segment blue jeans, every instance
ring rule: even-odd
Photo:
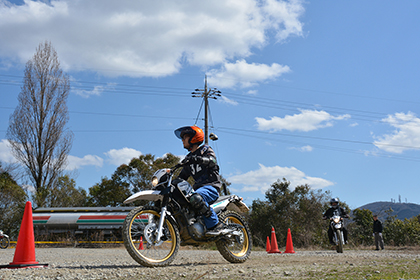
[[[217,200],[219,196],[218,191],[213,187],[208,185],[198,188],[195,192],[200,194],[205,202],[209,205],[216,201]],[[203,217],[204,222],[207,229],[209,229],[217,225],[218,221],[218,218],[216,214],[213,209],[213,208],[210,207],[212,213],[210,217]]]

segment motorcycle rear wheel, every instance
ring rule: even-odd
[[[1,249],[5,249],[9,246],[10,242],[10,241],[8,237],[3,237],[0,242],[0,247]]]
[[[160,209],[152,206],[142,206],[134,209],[128,214],[123,224],[123,238],[124,244],[128,252],[133,259],[140,264],[147,267],[161,267],[169,265],[174,259],[179,249],[180,243],[180,235],[177,227],[171,219],[165,219],[163,229],[163,235],[160,242],[156,242],[155,239],[156,233],[160,216]]]
[[[343,253],[343,236],[341,231],[339,230],[336,231],[337,239],[337,253]]]
[[[244,218],[239,214],[233,211],[226,211],[219,215],[219,220],[227,224],[234,223],[242,226],[241,232],[241,236],[240,241],[234,237],[229,239],[222,237],[216,242],[217,249],[226,260],[232,263],[242,263],[246,261],[249,257],[251,252],[252,247],[252,243],[251,234],[248,224]]]

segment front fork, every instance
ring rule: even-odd
[[[159,243],[163,235],[163,227],[166,216],[168,202],[169,200],[169,198],[166,194],[163,199],[162,204],[161,210],[160,217],[158,225],[156,239],[155,238],[155,243]]]
[[[157,235],[155,241],[155,243],[159,243],[161,238],[163,235],[163,226],[166,215],[167,206],[163,206],[161,209],[160,217],[158,226],[157,231]]]

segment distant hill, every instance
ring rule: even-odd
[[[406,218],[408,219],[412,217],[420,214],[420,205],[412,203],[402,203],[382,202],[374,202],[358,207],[358,209],[366,209],[371,210],[373,214],[377,214],[380,220],[385,220],[388,215],[384,212],[390,208],[394,211],[391,215],[396,215],[398,219],[403,220]]]

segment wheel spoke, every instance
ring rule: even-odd
[[[137,261],[144,265],[151,266],[157,266],[162,265],[167,262],[175,254],[178,249],[179,244],[177,244],[176,231],[173,225],[166,219],[163,226],[163,234],[160,240],[156,240],[159,219],[161,215],[155,210],[147,209],[143,209],[134,214],[126,225],[129,226],[127,241],[133,246],[126,246],[133,258]]]
[[[252,244],[250,232],[249,228],[246,222],[241,215],[237,213],[232,211],[228,211],[228,212],[221,214],[220,218],[224,223],[229,224],[231,228],[235,228],[235,231],[239,231],[240,234],[232,236],[228,239],[222,239],[216,242],[219,251],[225,259],[233,263],[241,263],[245,261],[249,256],[251,252]],[[232,225],[239,225],[236,227]]]
[[[247,250],[248,245],[247,242],[248,238],[245,238],[246,234],[247,234],[244,228],[243,228],[239,231],[241,231],[241,235],[231,240],[230,244],[228,244],[228,246],[229,250],[235,255],[239,255],[238,256],[245,254]],[[227,224],[238,224],[242,226],[241,222],[240,221],[233,218],[234,217],[229,217],[227,221]],[[238,238],[239,240],[241,242],[238,242]]]

